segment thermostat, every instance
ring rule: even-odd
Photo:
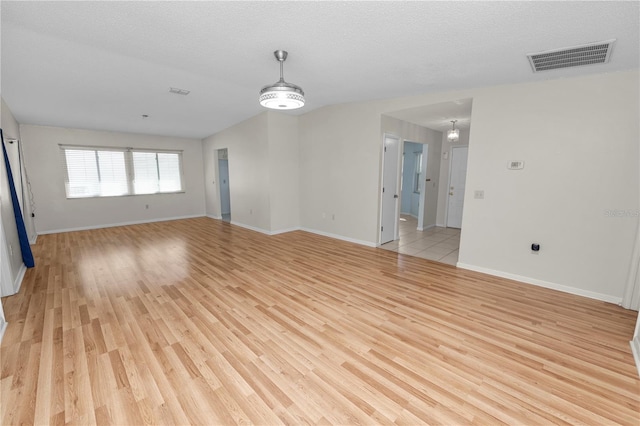
[[[508,169],[511,170],[520,170],[524,168],[524,161],[509,161],[508,164]]]

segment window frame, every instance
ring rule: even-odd
[[[117,147],[113,147],[86,145],[79,145],[59,144],[61,162],[64,172],[64,182],[66,199],[106,198],[115,197],[142,196],[149,196],[167,194],[185,193],[185,183],[183,159],[183,150],[152,149],[148,148]],[[100,177],[100,165],[98,159],[99,151],[106,151],[119,152],[124,154],[124,162],[127,192],[128,193],[116,195],[104,195],[74,196],[69,196],[69,188],[70,180],[66,152],[68,150],[80,150],[93,152],[96,157],[96,164],[98,175]],[[158,183],[160,180],[160,168],[158,163],[159,159],[158,154],[175,154],[178,158],[178,174],[180,181],[180,189],[171,191],[161,191],[159,184],[157,192],[139,193],[135,193],[135,171],[133,157],[133,152],[147,153],[151,153],[155,154],[156,168],[158,172]]]
[[[421,189],[420,187],[421,183],[422,167],[423,151],[417,151],[413,153],[414,155],[414,167],[413,192],[420,195]]]

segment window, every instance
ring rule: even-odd
[[[182,192],[183,191],[182,174],[182,151],[160,151],[123,148],[105,148],[91,147],[61,146],[63,166],[66,172],[65,186],[67,198],[80,198]]]
[[[420,188],[422,169],[422,152],[414,152],[415,165],[414,170],[415,170],[414,179],[414,193],[420,193]]]

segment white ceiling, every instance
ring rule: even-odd
[[[272,52],[278,48],[290,51],[284,70],[286,80],[304,88],[308,105],[292,113],[301,114],[326,105],[493,85],[534,81],[639,68],[640,2],[565,2],[480,2],[441,1],[437,2],[270,2],[172,2],[156,1],[34,2],[2,1],[0,5],[2,45],[1,56],[1,94],[19,122],[23,123],[203,138],[263,111],[256,100],[260,88],[279,79],[279,68]],[[533,74],[525,54],[609,39],[617,39],[609,64],[552,71]],[[470,110],[468,103],[451,103],[438,114],[432,107],[398,113],[441,130],[450,126],[449,119],[468,120],[468,116],[451,116]],[[188,97],[168,93],[169,86],[190,90]]]

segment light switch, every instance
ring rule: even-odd
[[[474,198],[477,199],[484,199],[484,190],[475,190],[474,193]]]

